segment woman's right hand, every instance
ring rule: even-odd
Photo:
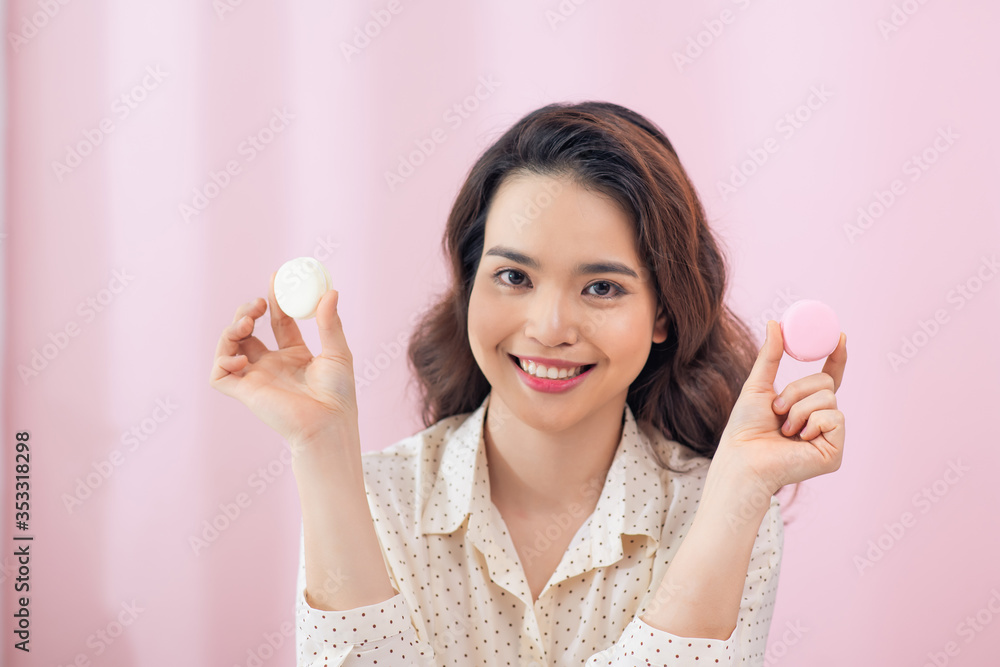
[[[325,433],[346,427],[356,431],[358,416],[352,354],[348,347],[337,308],[340,293],[331,289],[324,294],[317,308],[316,318],[322,350],[319,356],[314,357],[303,341],[296,321],[278,307],[274,293],[275,272],[271,276],[269,296],[271,323],[278,349],[270,351],[253,333],[254,322],[266,311],[266,303],[259,297],[238,307],[232,324],[223,331],[218,343],[209,383],[215,389],[244,403],[255,415],[285,438],[293,447],[306,445]]]

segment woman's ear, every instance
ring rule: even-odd
[[[662,306],[658,306],[657,314],[657,318],[654,324],[652,342],[657,344],[662,343],[667,340],[667,333],[668,329],[667,324],[667,316]]]

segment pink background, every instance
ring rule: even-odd
[[[1000,249],[997,197],[998,5],[980,2],[896,2],[782,3],[764,0],[682,3],[541,2],[439,3],[400,1],[385,27],[371,17],[389,3],[237,2],[221,15],[210,2],[69,2],[49,19],[35,0],[7,2],[4,269],[2,523],[3,664],[65,666],[82,655],[96,665],[204,665],[291,664],[300,513],[294,477],[281,458],[284,443],[241,404],[207,386],[216,340],[239,304],[266,293],[269,275],[288,258],[311,255],[325,261],[341,294],[340,308],[358,372],[371,371],[359,395],[364,450],[378,450],[420,429],[404,346],[414,317],[445,284],[440,234],[455,194],[478,153],[524,113],[553,101],[610,100],[632,108],[661,125],[679,153],[732,260],[730,303],[759,333],[795,298],[819,298],[836,308],[851,356],[837,403],[848,419],[845,462],[838,473],[807,481],[791,510],[767,664],[812,666],[923,664],[988,665],[1000,651],[1000,589],[996,428],[1000,355],[996,351],[1000,288],[993,259]],[[31,653],[13,650],[13,433],[31,431]],[[393,191],[384,177],[438,127],[447,138]],[[196,554],[189,540],[242,493],[251,501],[225,531]],[[202,211],[186,222],[179,211],[231,160],[241,169]],[[268,126],[275,108],[294,116],[252,160],[240,143]],[[71,513],[63,499],[117,451],[118,464]],[[52,166],[89,135],[102,141],[61,177]],[[784,358],[777,388],[822,366]],[[25,380],[17,371],[49,344],[47,366]],[[341,50],[370,22],[374,38],[350,58]],[[109,646],[95,639],[121,616],[130,622]],[[749,176],[727,195],[717,186],[742,168]],[[860,206],[879,215],[852,237]],[[463,103],[470,110],[457,126],[444,113]],[[313,319],[302,326],[314,353],[319,347]],[[127,118],[117,99],[136,90]],[[927,170],[914,172],[913,158],[926,152]],[[141,88],[148,68],[166,73]],[[266,317],[256,331],[273,346]],[[690,48],[691,62],[678,64],[674,56]],[[165,420],[156,401],[174,405]],[[950,127],[954,142],[934,141]],[[106,118],[114,131],[94,134]],[[10,33],[31,34],[14,45]],[[134,428],[142,440],[122,440]]]

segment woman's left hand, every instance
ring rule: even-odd
[[[835,393],[841,384],[847,360],[846,335],[842,332],[837,347],[826,360],[822,372],[804,377],[788,384],[779,396],[774,389],[774,383],[784,347],[780,324],[769,319],[764,344],[736,402],[714,458],[722,459],[731,472],[733,464],[747,476],[754,489],[763,486],[775,494],[782,486],[838,470],[841,464],[845,437],[845,417],[837,407]],[[774,404],[778,397],[785,402],[781,407]]]

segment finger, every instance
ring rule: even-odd
[[[260,296],[250,301],[240,305],[236,310],[232,323],[235,323],[246,315],[250,315],[255,319],[261,316],[265,311],[266,302]]]
[[[227,395],[233,396],[239,381],[240,373],[249,363],[245,355],[228,356],[224,355],[216,357],[210,376],[209,384],[223,393]]]
[[[242,354],[230,356],[221,356],[216,359],[216,367],[228,374],[237,374],[244,370],[250,363],[246,355]]]
[[[317,319],[322,350],[320,356],[328,358],[345,358],[349,360],[354,360],[348,346],[341,319],[338,312],[339,294],[338,290],[330,289],[323,296],[317,308]]]
[[[832,448],[824,446],[822,442],[812,443],[820,447],[820,451],[833,467],[832,470],[824,470],[828,472],[838,469],[841,461],[845,436],[845,421],[843,413],[838,410],[823,410],[812,413],[809,422],[799,435],[802,440],[811,441],[822,438],[832,446]]]
[[[267,347],[258,339],[251,335],[253,330],[254,322],[252,315],[244,315],[242,319],[236,321],[225,329],[219,339],[215,353],[215,357],[226,356],[231,356],[241,353],[245,353],[251,363],[255,362],[267,351]]]
[[[297,324],[294,319],[283,312],[277,303],[274,291],[274,283],[277,271],[271,274],[269,294],[269,300],[271,312],[271,326],[279,349],[297,346],[305,346]]]
[[[749,388],[761,391],[772,391],[780,362],[784,351],[782,336],[779,323],[769,319],[766,325],[766,334],[764,343],[760,350],[743,388]]]
[[[834,379],[826,373],[820,372],[799,379],[788,384],[772,402],[772,410],[779,415],[787,412],[799,401],[808,396],[826,389],[834,392]]]
[[[809,395],[796,402],[790,409],[788,417],[780,430],[785,436],[790,436],[800,431],[815,412],[824,410],[837,409],[836,396],[830,388],[824,388],[814,393]]]
[[[834,379],[834,391],[837,391],[842,381],[847,359],[846,338],[846,333],[841,332],[840,339],[836,348],[827,359],[823,368],[823,372],[828,374]]]
[[[216,350],[216,356],[222,355],[235,355],[239,350],[239,344],[253,329],[253,320],[263,314],[265,303],[261,297],[256,298],[237,307],[231,326],[224,330]],[[266,347],[260,348],[255,347],[254,353],[266,351]],[[240,321],[250,315],[249,323]],[[253,340],[259,342],[255,337]]]
[[[835,411],[821,411],[813,413],[810,429],[816,429],[804,432],[801,437],[787,443],[787,447],[783,448],[782,457],[784,483],[800,481],[838,470],[842,464],[844,436],[843,413]]]

